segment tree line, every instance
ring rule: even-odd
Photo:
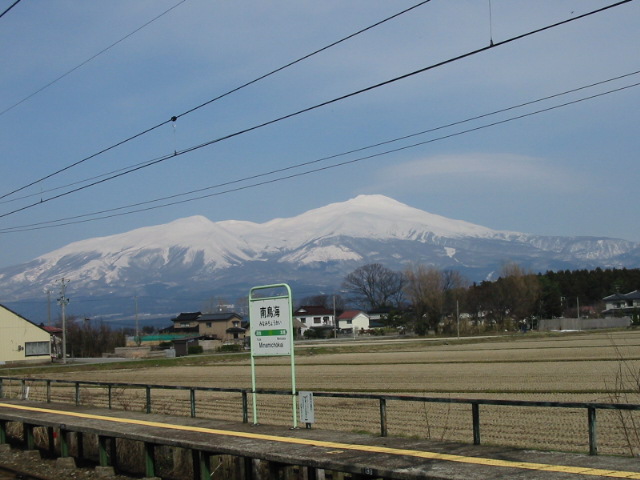
[[[66,334],[67,354],[72,357],[100,357],[104,353],[113,352],[115,348],[125,346],[126,342],[126,332],[122,330],[116,330],[111,328],[102,321],[93,321],[87,318],[82,318],[74,316],[70,316],[66,321]],[[57,327],[62,328],[61,321],[56,324]]]
[[[412,266],[401,272],[391,270],[379,264],[369,264],[358,268],[346,276],[342,285],[349,296],[347,301],[368,311],[385,311],[389,326],[406,326],[422,336],[430,331],[438,333],[442,330],[451,331],[459,327],[460,315],[464,318],[463,326],[503,329],[532,326],[536,319],[545,318],[598,316],[604,308],[602,298],[617,292],[626,293],[640,288],[640,269],[609,269],[548,271],[544,273],[533,273],[514,263],[505,263],[497,280],[470,283],[460,272],[423,265]]]

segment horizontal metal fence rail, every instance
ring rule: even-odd
[[[471,406],[472,415],[473,443],[480,446],[480,405],[517,407],[535,407],[585,409],[587,413],[590,455],[597,455],[597,410],[611,410],[640,411],[640,404],[611,403],[559,402],[550,402],[515,400],[446,398],[417,396],[322,392],[313,392],[314,397],[356,399],[363,400],[378,400],[380,407],[380,436],[388,436],[386,407],[388,401],[431,403],[463,404]],[[108,382],[11,377],[0,376],[0,398],[4,398],[5,382],[19,382],[22,392],[29,384],[46,383],[46,402],[51,403],[51,383],[73,385],[75,389],[75,404],[80,406],[80,386],[105,387],[108,392],[108,408],[112,409],[112,388],[127,388],[145,390],[145,412],[152,413],[152,389],[163,390],[180,390],[189,391],[190,407],[190,416],[195,418],[197,413],[196,392],[214,392],[237,393],[242,397],[242,413],[243,423],[249,423],[248,394],[275,395],[299,395],[290,391],[282,390],[205,387]]]

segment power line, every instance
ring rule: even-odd
[[[191,147],[162,156],[154,160],[114,175],[54,196],[13,210],[0,215],[0,219],[5,217],[94,186],[123,176],[163,162],[168,160],[241,135],[320,108],[399,81],[454,62],[513,42],[545,31],[607,10],[634,1],[632,0],[622,0],[622,1],[588,12],[584,14],[533,30],[454,57],[393,78],[355,91],[268,121],[217,138]],[[5,197],[0,195],[0,199]]]
[[[89,156],[83,158],[75,162],[3,195],[0,195],[0,200],[68,170],[142,136],[195,111],[264,79],[313,56],[337,45],[410,11],[431,1],[432,0],[422,0],[422,1],[410,7],[347,36],[342,38],[271,71],[213,98],[180,114],[173,116],[169,119],[157,124],[101,150]]]
[[[12,233],[45,229],[100,220],[153,210],[244,190],[308,175],[335,168],[357,163],[444,140],[522,119],[561,108],[640,86],[640,82],[632,84],[534,111],[460,131],[416,143],[395,148],[365,156],[306,171],[229,189],[197,197],[110,215],[81,220],[76,219],[120,210],[165,200],[225,186],[236,184],[317,163],[367,149],[438,130],[511,110],[562,95],[558,94],[511,107],[432,129],[379,143],[374,145],[327,157],[286,167],[268,172],[239,179],[193,191],[153,200],[97,212],[28,225],[0,229],[0,233]],[[564,93],[571,93],[588,87],[584,86]]]
[[[388,144],[462,124],[520,108],[530,105],[587,89],[640,74],[640,70],[620,75],[547,96],[465,119],[387,140],[318,159],[256,175],[231,182],[233,183],[284,171],[294,168],[324,161]],[[10,200],[0,201],[0,204],[9,203],[28,198],[80,184],[121,172],[131,168],[145,165],[157,159],[152,159],[95,176],[68,184]],[[69,217],[62,220],[79,218],[90,215],[104,213],[174,198],[179,196],[183,196],[226,185],[230,182],[225,183],[146,201],[84,215]]]
[[[16,0],[15,2],[4,11],[0,14],[0,18],[3,16],[19,3],[22,0]]]
[[[0,112],[0,116],[1,116],[35,96],[67,76],[82,67],[120,43],[127,39],[179,6],[187,0],[181,0],[181,1],[144,24],[125,36],[113,43],[74,67],[46,84],[37,90],[18,101]]]

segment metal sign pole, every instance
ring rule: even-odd
[[[251,354],[251,364],[252,386],[252,395],[253,417],[253,424],[256,425],[258,424],[257,405],[256,382],[255,367],[255,360],[253,354]]]
[[[292,313],[291,290],[287,284],[276,284],[254,287],[250,290],[249,299],[251,342],[251,364],[252,380],[253,412],[254,424],[258,424],[257,404],[255,356],[290,356],[291,362],[293,421],[293,427],[297,429],[297,415],[295,369],[294,342]],[[255,297],[254,292],[266,289],[286,289],[286,294],[267,297]]]

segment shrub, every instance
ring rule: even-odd
[[[243,345],[239,344],[225,344],[227,345],[222,345],[218,350],[218,351],[223,352],[238,352],[243,351]]]
[[[318,332],[315,330],[317,329],[310,328],[306,330],[303,335],[305,339],[313,339],[318,338]]]
[[[188,349],[188,355],[202,354],[203,352],[203,347],[199,345],[195,345],[193,346],[189,346]]]

